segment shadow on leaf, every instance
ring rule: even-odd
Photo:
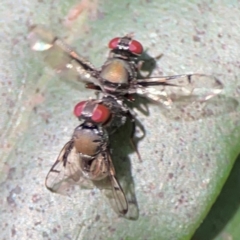
[[[117,132],[110,136],[110,144],[112,151],[112,158],[113,162],[116,172],[117,178],[126,196],[128,203],[128,212],[124,217],[131,220],[137,220],[139,215],[139,211],[137,201],[135,194],[135,188],[133,179],[131,171],[131,161],[129,157],[128,157],[130,153],[135,152],[130,143],[130,136],[132,125],[129,120],[125,125],[117,130]]]

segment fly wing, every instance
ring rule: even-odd
[[[206,118],[214,116],[219,116],[233,112],[236,110],[239,104],[236,99],[222,95],[220,94],[212,98],[207,101],[196,101],[196,99],[192,99],[192,101],[190,97],[184,99],[184,98],[181,99],[173,104],[172,105],[170,109],[162,108],[161,111],[167,118],[175,120],[179,120],[192,121],[204,118]]]
[[[142,79],[137,80],[135,84],[136,92],[137,93],[157,102],[160,102],[167,107],[171,107],[172,103],[175,101],[181,100],[182,98],[186,99],[190,97],[192,101],[196,101],[203,102],[208,100],[222,92],[223,84],[215,77],[210,75],[200,74],[186,74],[184,75],[180,75],[161,77],[157,77]]]
[[[79,155],[74,146],[74,143],[72,139],[71,141],[67,142],[61,151],[56,161],[51,168],[46,178],[45,183],[46,186],[50,191],[62,194],[70,194],[70,190],[71,192],[76,184],[77,185],[88,187],[88,185],[92,183],[86,179],[82,176],[82,172],[80,166],[80,162]]]
[[[43,52],[44,58],[46,64],[57,72],[62,74],[67,75],[68,79],[71,80],[73,79],[77,81],[96,83],[97,81],[94,76],[98,72],[93,65],[82,57],[74,50],[62,40],[54,36],[51,32],[40,26],[33,26],[28,36],[31,47],[34,51],[38,51]]]
[[[128,204],[124,193],[118,181],[115,176],[110,176],[110,179],[112,187],[112,195],[114,200],[115,201],[111,204],[116,213],[118,213],[120,215],[125,215],[127,213],[128,209]],[[111,201],[111,197],[109,200]]]
[[[125,215],[128,211],[128,203],[127,201],[124,193],[121,186],[118,181],[115,175],[115,171],[110,154],[111,153],[108,153],[109,171],[109,178],[111,186],[111,190],[105,190],[104,192],[107,197],[108,198],[113,209],[118,215]]]

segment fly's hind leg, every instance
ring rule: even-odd
[[[130,143],[133,149],[136,153],[138,157],[140,162],[142,162],[142,159],[140,154],[138,150],[136,142],[134,141],[134,137],[136,130],[136,125],[140,128],[143,133],[143,134],[139,139],[138,137],[138,141],[142,139],[145,135],[145,131],[144,127],[136,118],[129,110],[127,114],[132,124],[132,128],[130,138]]]

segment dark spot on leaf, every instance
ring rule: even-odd
[[[34,225],[36,226],[42,223],[41,222],[40,220],[39,222],[35,222]]]
[[[96,215],[95,220],[96,221],[98,221],[100,219],[100,215]]]
[[[201,39],[199,39],[201,38],[195,35],[193,37],[193,41],[198,42],[200,42]]]
[[[165,193],[162,192],[158,193],[158,197],[161,198],[165,197],[164,196],[164,194]]]
[[[32,202],[36,203],[37,202],[42,198],[37,194],[33,194],[32,197]]]
[[[12,237],[14,237],[16,234],[16,230],[14,226],[13,227],[11,230]]]
[[[169,173],[168,175],[169,179],[172,179],[173,177],[173,173]]]
[[[44,231],[43,233],[42,231],[42,236],[44,237],[48,237],[48,233]]]
[[[21,192],[21,188],[18,186],[15,187],[15,188],[11,190],[8,197],[7,198],[7,202],[12,205],[16,205],[14,197],[14,195],[22,193]]]
[[[7,179],[12,180],[14,175],[15,175],[16,169],[17,168],[12,167],[14,168],[10,168],[8,174]]]

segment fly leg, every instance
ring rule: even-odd
[[[152,57],[146,53],[146,50],[139,58],[136,63],[136,66],[138,74],[138,78],[142,79],[150,77],[150,76],[157,65],[157,61],[164,55],[162,54],[160,54],[155,57]]]
[[[144,137],[145,135],[145,130],[143,126],[135,117],[129,110],[127,114],[127,115],[129,118],[132,124],[132,128],[130,138],[130,143],[133,149],[136,153],[138,157],[140,162],[142,162],[142,159],[137,147],[135,140],[134,142],[134,137],[136,130],[136,123],[143,133],[142,137],[138,138],[138,141]]]
[[[85,88],[93,90],[97,90],[95,91],[96,99],[98,99],[100,98],[99,95],[101,91],[102,91],[100,87],[92,83],[87,83],[85,86]]]

